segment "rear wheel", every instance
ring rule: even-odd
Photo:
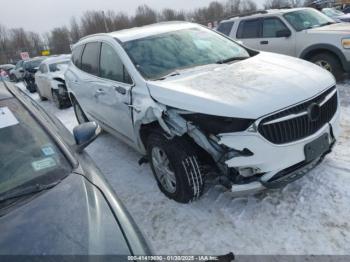
[[[334,55],[329,53],[320,53],[311,57],[310,61],[332,73],[336,79],[337,80],[341,80],[344,74],[344,70],[343,69],[341,63],[338,58]]]
[[[89,121],[82,109],[74,97],[72,97],[72,102],[76,118],[79,124],[83,124],[84,123],[89,122]]]
[[[161,191],[169,198],[181,203],[186,203],[200,198],[203,193],[205,178],[202,172],[201,165],[199,161],[198,156],[190,142],[182,138],[177,137],[173,139],[169,140],[160,132],[155,132],[150,134],[147,140],[147,152],[153,174]]]

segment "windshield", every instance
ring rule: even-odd
[[[0,196],[4,195],[12,191],[29,185],[33,182],[35,184],[40,183],[45,184],[49,182],[52,183],[52,178],[56,179],[63,178],[71,172],[71,166],[54,142],[21,104],[14,98],[0,100],[0,187]]]
[[[68,65],[69,61],[68,59],[67,61],[57,62],[59,63],[54,63],[49,65],[50,72],[60,71],[63,67],[60,65]]]
[[[346,14],[338,10],[331,8],[326,8],[322,10],[322,12],[329,16],[333,17],[334,16],[339,16],[344,15]]]
[[[320,12],[316,10],[312,9],[303,9],[301,10],[295,11],[284,14],[285,19],[296,29],[294,30],[301,31],[307,29],[323,26],[334,22],[335,21]]]
[[[39,60],[35,60],[29,61],[24,64],[24,68],[27,69],[32,69],[36,67],[39,67],[40,63],[45,59],[37,59]]]
[[[230,40],[212,31],[203,28],[190,28],[171,32],[154,36],[134,40],[124,43],[124,48],[134,63],[136,67],[143,76],[148,79],[156,79],[166,75],[176,70],[186,68],[215,63],[233,58],[245,58],[249,57],[248,52],[242,47]]]

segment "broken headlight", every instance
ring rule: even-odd
[[[192,123],[200,128],[203,132],[216,135],[222,133],[228,133],[245,131],[250,125],[254,123],[255,120],[253,119],[236,118],[226,117],[215,116],[202,114],[182,114],[182,117],[188,121],[192,122]]]

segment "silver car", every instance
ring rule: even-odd
[[[216,32],[199,25],[183,22],[163,23],[106,34],[98,34],[81,39],[73,48],[72,61],[65,74],[66,83],[79,123],[94,119],[107,131],[123,140],[144,155],[140,163],[149,161],[160,190],[171,199],[184,203],[197,199],[203,194],[205,181],[222,184],[234,193],[253,192],[269,188],[281,187],[301,177],[309,170],[317,165],[331,150],[339,133],[339,102],[334,78],[329,72],[304,60],[272,53],[259,52],[240,45]]]

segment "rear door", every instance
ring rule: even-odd
[[[101,42],[91,42],[86,44],[82,53],[81,59],[80,70],[76,70],[67,73],[70,80],[69,84],[72,89],[79,104],[87,115],[94,118],[98,120],[102,118],[103,112],[101,112],[97,106],[98,88],[99,62]]]
[[[96,106],[100,112],[104,112],[100,115],[102,122],[112,128],[125,138],[129,140],[133,140],[133,133],[132,111],[128,105],[131,103],[131,89],[133,85],[132,80],[119,55],[115,47],[111,44],[103,42],[101,47],[100,64],[100,77],[101,79],[97,84],[95,96],[96,102]]]
[[[280,18],[276,17],[268,17],[263,19],[262,25],[262,29],[261,40],[259,41],[260,45],[259,49],[265,51],[273,52],[293,56],[297,55],[296,54],[295,37],[292,36],[292,32],[287,26]],[[290,36],[284,36],[289,32]]]

